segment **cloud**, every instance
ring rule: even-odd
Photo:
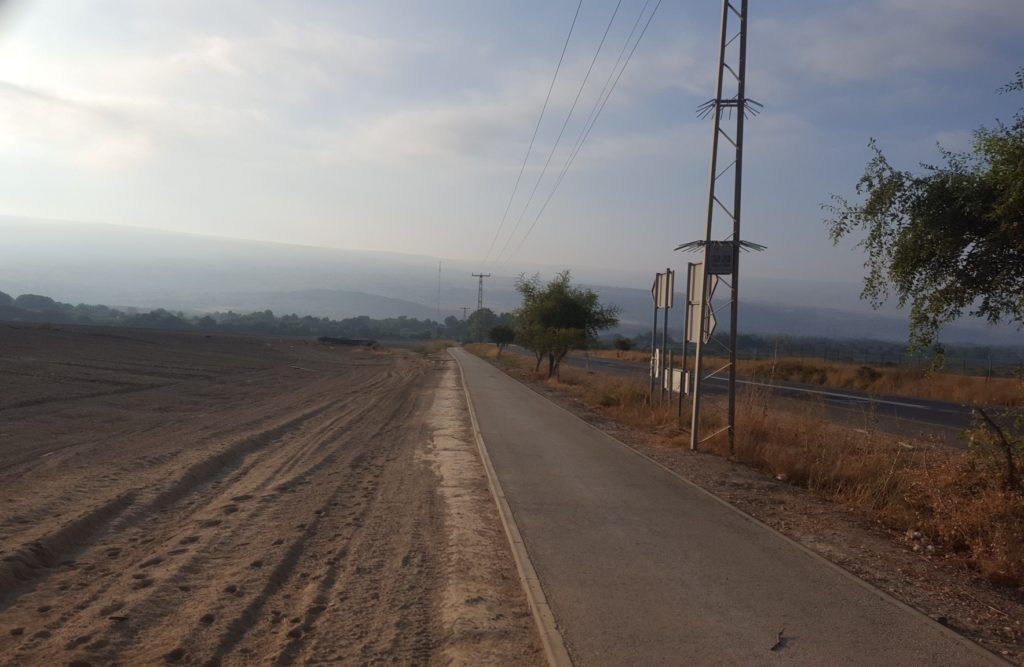
[[[811,11],[787,19],[753,18],[751,31],[757,52],[768,62],[758,70],[773,76],[772,88],[788,91],[800,86],[805,90],[814,85],[837,85],[881,81],[895,82],[937,71],[966,71],[991,61],[995,42],[1015,35],[1024,20],[1024,4],[1016,0],[871,0],[867,2],[844,4],[837,10],[833,4],[810,5]]]
[[[308,19],[269,20],[248,31],[219,32],[178,25],[158,11],[147,20],[168,19],[157,45],[140,43],[129,35],[114,45],[103,43],[101,48],[70,39],[51,50],[31,32],[13,35],[3,43],[0,66],[0,118],[12,132],[5,133],[5,146],[32,158],[113,167],[160,156],[222,157],[267,162],[305,148],[310,126],[342,126],[355,110],[342,107],[347,96],[351,100],[371,87],[390,84],[403,58],[424,48],[420,45],[355,33],[333,25],[320,25]],[[42,13],[36,20],[51,18]]]
[[[141,159],[149,154],[153,147],[145,133],[127,121],[126,117],[117,111],[97,104],[65,98],[45,91],[0,80],[0,123],[7,129],[1,140],[5,151],[30,155],[45,160],[59,162],[70,157],[73,163],[103,168],[116,167]]]

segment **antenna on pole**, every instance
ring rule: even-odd
[[[491,274],[479,274],[473,273],[472,276],[479,278],[478,293],[477,306],[477,310],[483,309],[483,279],[487,277],[491,277]]]
[[[696,450],[700,443],[723,432],[728,432],[730,454],[734,451],[735,435],[737,319],[738,311],[738,270],[740,250],[765,250],[764,246],[740,240],[744,122],[747,115],[756,116],[763,105],[745,96],[748,0],[732,0],[723,0],[716,97],[698,107],[698,117],[713,119],[713,134],[706,216],[705,240],[682,244],[676,250],[703,251],[703,265],[698,273],[700,285],[693,285],[695,315],[699,318],[696,339],[695,373],[690,448]],[[728,369],[728,413],[727,426],[701,440],[699,431],[702,381]],[[719,345],[728,354],[729,362],[704,376],[703,362],[707,344]],[[715,313],[726,306],[730,307],[730,329],[728,345],[712,337],[715,326]],[[715,308],[712,303],[715,287],[720,280],[729,287],[729,301]],[[719,195],[719,188],[727,192],[730,172],[733,198],[730,209]],[[731,156],[733,160],[720,170],[719,165]],[[733,95],[722,94],[727,82]],[[716,210],[719,214],[716,226]]]

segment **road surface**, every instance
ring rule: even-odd
[[[595,429],[466,351],[451,351],[461,365],[485,446],[569,653],[576,665],[880,665],[971,665],[1004,664],[998,658],[848,574]]]

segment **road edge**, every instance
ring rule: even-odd
[[[850,581],[898,608],[927,620],[934,630],[969,646],[990,662],[1013,667],[1014,663],[977,642],[940,623],[923,611],[900,600],[891,594],[874,585],[785,534],[737,507],[640,450],[619,439],[584,419],[519,379],[499,368],[487,360],[480,359],[485,363],[526,389],[597,433],[637,456],[643,458],[746,520],[758,525],[771,532],[812,559],[820,562]],[[475,414],[470,408],[471,414],[475,421]]]
[[[486,448],[467,383],[462,365],[457,356],[449,350],[447,355],[454,360],[459,370],[460,380],[470,417],[473,434],[495,503],[511,550],[518,574],[539,634],[542,646],[550,667],[572,667],[572,662],[525,545]]]

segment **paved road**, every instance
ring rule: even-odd
[[[906,436],[939,438],[954,446],[964,446],[959,433],[972,426],[972,408],[961,404],[900,396],[883,396],[855,390],[837,389],[816,385],[779,381],[767,383],[739,377],[740,389],[754,387],[768,389],[775,398],[803,401],[816,401],[824,405],[830,418],[855,425],[870,426],[888,432]],[[590,358],[589,366],[593,370],[615,374],[647,377],[648,368],[647,364],[608,359]],[[705,392],[714,395],[725,395],[727,391],[727,377],[713,377],[705,383]],[[566,362],[575,367],[587,367],[589,362],[583,357],[572,355],[566,358]]]
[[[1003,664],[999,659],[928,618],[900,604],[600,432],[472,355],[458,349],[451,351],[462,366],[485,444],[559,627],[576,665],[972,665]],[[769,651],[783,627],[785,647]]]

